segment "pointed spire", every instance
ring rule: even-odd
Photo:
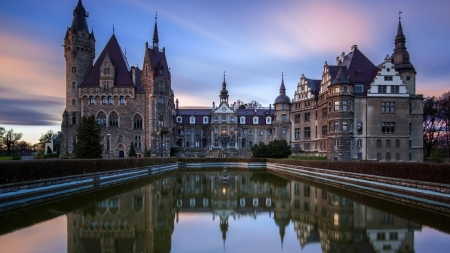
[[[399,16],[399,20],[397,32],[394,44],[395,44],[394,51],[393,55],[392,56],[393,62],[396,70],[406,69],[413,70],[415,71],[413,66],[410,61],[410,56],[408,50],[407,52],[406,43],[406,38],[403,32],[402,25],[400,17]],[[400,16],[401,12],[399,12]]]
[[[155,18],[154,32],[153,35],[153,48],[158,48],[159,39],[158,35],[157,22],[157,13],[156,11]]]
[[[222,72],[224,73],[223,77],[224,77],[222,85],[222,89],[220,93],[220,100],[221,104],[223,102],[228,103],[228,92],[226,88],[226,82],[225,77],[226,71]]]
[[[404,36],[402,28],[401,19],[399,18],[398,28],[397,32],[397,36]]]
[[[278,94],[282,95],[285,95],[286,93],[286,91],[284,83],[284,74],[282,71],[282,80],[279,92],[281,92]]]
[[[74,16],[71,28],[73,32],[74,31],[83,31],[89,32],[88,26],[87,24],[86,17],[88,17],[89,16],[84,7],[81,0],[79,0],[78,3],[73,12],[73,16]]]

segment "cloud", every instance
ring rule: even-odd
[[[60,122],[62,113],[59,108],[64,108],[64,99],[52,97],[39,96],[33,99],[21,99],[1,98],[0,105],[0,124],[9,125],[38,125],[42,126],[47,125],[53,125],[57,122]]]

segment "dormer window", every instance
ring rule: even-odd
[[[240,118],[240,124],[245,124],[245,118],[246,117],[242,116]]]
[[[253,124],[258,124],[259,122],[259,118],[258,117],[254,117],[253,120]]]
[[[271,124],[271,117],[266,117],[266,124]]]
[[[181,116],[177,116],[176,121],[178,123],[182,123],[182,117]]]
[[[203,117],[203,122],[204,124],[208,124],[208,117],[206,116]]]
[[[195,124],[195,118],[196,117],[192,116],[190,118],[190,124]]]

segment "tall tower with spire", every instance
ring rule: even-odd
[[[395,45],[394,52],[392,56],[393,63],[395,67],[396,71],[398,71],[404,83],[405,83],[410,95],[414,95],[416,93],[415,88],[416,88],[415,81],[415,77],[416,73],[415,69],[410,60],[410,56],[407,50],[406,45],[406,38],[403,32],[400,16],[399,19],[397,34],[395,38]]]
[[[144,61],[141,79],[142,87],[146,94],[145,108],[146,110],[146,117],[149,127],[145,127],[146,145],[156,157],[163,157],[170,156],[170,151],[171,141],[174,134],[173,128],[174,126],[173,116],[175,111],[174,97],[174,93],[171,87],[171,76],[165,53],[165,48],[159,49],[159,40],[157,22],[157,17],[155,14],[155,22],[152,41],[152,47],[149,47],[147,41],[145,48]]]
[[[78,87],[85,79],[92,67],[95,56],[95,39],[93,29],[90,33],[86,19],[88,15],[83,5],[81,0],[79,0],[73,12],[73,20],[71,26],[67,29],[64,40],[64,56],[66,60],[66,108],[63,115],[63,133],[60,150],[64,154],[74,150],[75,134],[76,124],[80,123],[81,113],[81,100],[78,93]]]
[[[274,135],[275,139],[285,139],[289,144],[290,138],[290,132],[291,127],[290,118],[291,102],[290,98],[286,94],[286,89],[284,83],[284,76],[282,73],[282,78],[280,87],[279,92],[279,96],[275,99],[274,104],[274,110],[275,108],[274,116],[274,120],[272,124],[275,128],[275,132]]]
[[[225,103],[228,107],[228,96],[229,98],[228,92],[226,88],[225,73],[224,71],[224,79],[222,85],[222,89],[221,89],[219,97],[220,97],[220,104]]]

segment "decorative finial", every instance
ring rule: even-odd
[[[282,79],[284,76],[284,72],[282,72]]]
[[[113,23],[113,35],[115,32],[115,27]]]
[[[399,11],[398,15],[399,13],[399,21],[401,18],[402,11]]]
[[[155,17],[155,22],[157,22],[157,12],[156,10]]]
[[[223,73],[224,73],[224,79],[225,81],[225,76],[226,72],[225,69]]]

